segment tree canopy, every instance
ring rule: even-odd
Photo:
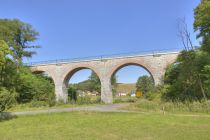
[[[154,89],[154,84],[152,78],[146,75],[142,75],[144,76],[140,76],[137,81],[136,84],[136,89],[140,91],[144,94],[145,94]]]
[[[29,50],[32,48],[37,48],[40,46],[33,45],[37,38],[38,34],[33,28],[32,26],[19,20],[15,19],[0,19],[0,101],[0,111],[7,109],[16,103],[25,103],[35,101],[39,101],[43,102],[48,105],[53,105],[55,97],[54,92],[54,86],[52,82],[46,77],[42,75],[33,74],[28,67],[24,66],[22,61],[23,57],[31,57],[36,52]]]
[[[201,44],[201,48],[205,51],[208,51],[206,52],[210,53],[210,1],[208,0],[201,0],[201,2],[194,11],[194,18],[195,16],[194,27],[195,31],[196,31],[200,32],[198,33],[197,38],[201,38],[202,40]]]
[[[17,19],[0,19],[0,40],[4,40],[7,44],[12,52],[13,52],[12,54],[16,62],[21,63],[23,57],[32,57],[33,53],[34,54],[36,53],[33,51],[28,50],[32,48],[36,48],[40,47],[38,45],[34,45],[35,40],[36,41],[39,34],[39,33],[35,31],[31,25],[23,22]]]
[[[201,38],[201,43],[199,48],[195,49],[194,50],[194,46],[189,49],[183,50],[179,55],[177,59],[175,64],[170,65],[167,69],[164,80],[165,84],[164,87],[163,98],[167,100],[178,101],[189,101],[200,100],[198,101],[206,100],[210,98],[210,42],[210,0],[201,0],[201,2],[194,11],[194,15],[195,19],[194,24],[194,30],[198,32],[197,38]],[[188,35],[187,37],[188,41],[190,40]]]

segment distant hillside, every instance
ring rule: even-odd
[[[133,90],[136,90],[136,84],[134,83],[132,84],[118,83],[117,90],[118,94],[119,92],[123,92],[127,93]],[[69,86],[73,86],[77,88],[78,89],[83,90],[81,91],[86,91],[90,89],[90,83],[91,85],[90,81],[91,82],[90,80],[86,80],[79,83],[75,84],[69,84]]]
[[[90,85],[91,80],[90,82],[90,80],[86,80],[75,84],[69,84],[69,86],[73,86],[77,89],[84,91],[88,90]]]
[[[127,92],[125,93],[132,91],[132,90],[136,90],[136,84],[135,83],[131,84],[118,83],[117,92]]]

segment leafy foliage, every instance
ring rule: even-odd
[[[101,82],[99,78],[96,73],[92,71],[92,72],[89,78],[89,87],[90,87],[89,91],[97,91],[99,94],[101,91]]]
[[[0,40],[4,40],[8,45],[13,53],[12,54],[16,62],[21,63],[23,57],[31,57],[35,52],[27,50],[33,48],[38,48],[39,46],[31,44],[37,39],[38,33],[32,27],[31,25],[20,21],[21,20],[15,19],[0,19]]]
[[[199,31],[199,35],[198,33],[197,38],[202,38],[201,47],[203,50],[208,52],[209,54],[210,52],[210,1],[208,0],[201,0],[201,2],[197,7],[194,12],[195,14],[194,18],[195,16],[194,27],[195,31]]]
[[[154,89],[154,84],[152,78],[146,75],[142,76],[140,76],[137,81],[136,86],[137,90],[141,91],[144,95],[145,94]]]
[[[11,108],[14,103],[16,102],[15,97],[16,97],[16,93],[14,91],[10,91],[3,87],[0,87],[0,112],[5,111],[3,110]]]
[[[74,101],[74,103],[77,99],[77,91],[75,85],[70,85],[68,89],[68,96],[70,100],[70,101]]]
[[[55,98],[54,93],[54,86],[52,82],[42,75],[41,74],[37,75],[38,74],[34,74],[26,67],[22,67],[20,70],[20,72],[17,80],[19,84],[16,86],[16,90],[18,93],[18,97],[17,99],[19,103],[23,103],[33,101],[31,100],[39,101],[43,101],[47,102],[51,107],[54,103]]]
[[[178,57],[178,58],[175,64],[170,65],[167,69],[165,76],[164,83],[165,83],[163,95],[163,99],[175,101],[191,101],[198,100],[200,101],[206,97],[204,96],[210,97],[209,89],[207,84],[209,81],[209,79],[205,77],[208,75],[204,69],[208,63],[210,58],[209,55],[202,51],[198,50],[195,51],[193,50],[189,51],[182,51]],[[202,89],[204,89],[205,93],[203,93]]]
[[[210,85],[209,87],[210,81],[210,0],[201,0],[201,2],[195,10],[194,14],[195,16],[194,27],[195,31],[199,31],[197,37],[202,39],[201,43],[201,47],[198,49],[185,50],[181,52],[177,59],[175,64],[169,66],[167,69],[164,81],[165,83],[163,90],[163,94],[162,98],[165,100],[180,101],[184,102],[189,101],[193,101],[197,100],[199,101],[206,100],[210,98]]]
[[[22,22],[16,19],[0,19],[0,97],[1,111],[8,108],[15,102],[22,103],[34,101],[32,102],[44,102],[50,106],[55,104],[54,87],[52,80],[42,75],[37,75],[32,73],[29,68],[22,65],[22,57],[31,57],[35,52],[29,50],[32,48],[38,48],[39,46],[32,44],[36,41],[38,34],[32,27],[31,25]]]

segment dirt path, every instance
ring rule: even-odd
[[[87,106],[77,107],[61,108],[52,109],[42,110],[29,111],[23,112],[13,112],[9,114],[14,115],[18,115],[16,116],[25,115],[32,115],[44,113],[47,113],[62,112],[79,111],[83,110],[86,111],[92,111],[109,112],[128,112],[130,111],[122,110],[118,110],[118,108],[124,107],[129,105],[129,103],[121,103],[119,104],[115,104],[101,105]]]
[[[91,111],[108,112],[132,112],[148,114],[152,113],[150,112],[142,112],[134,111],[120,110],[119,108],[125,107],[129,105],[129,103],[120,103],[118,104],[114,104],[102,105],[84,106],[73,107],[63,108],[57,108],[41,110],[37,110],[21,112],[6,112],[0,113],[0,118],[5,118],[13,116],[31,115],[41,114],[52,113],[64,112],[79,111]],[[198,115],[200,114],[179,114],[167,113],[167,111],[165,115],[170,115],[186,117],[209,117],[210,119],[210,115],[206,114]]]

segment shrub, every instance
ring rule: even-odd
[[[27,68],[24,67],[20,69],[20,73],[18,79],[18,83],[19,83],[16,88],[18,95],[17,101],[20,103],[25,103],[33,101],[43,101],[45,102],[50,106],[56,105],[55,104],[54,86],[52,82],[51,80],[50,82],[49,78],[40,74],[34,74]]]
[[[44,101],[32,101],[29,106],[32,107],[37,107],[48,106],[48,104]]]
[[[15,99],[16,97],[16,93],[12,91],[8,91],[6,88],[2,87],[0,87],[0,112],[1,112],[12,107],[13,104],[17,102],[16,101]]]
[[[81,105],[82,104],[91,104],[91,97],[87,96],[81,96],[83,97],[78,97],[76,103]]]
[[[137,101],[138,99],[136,97],[132,97],[124,96],[125,97],[121,96],[123,97],[115,97],[113,102],[116,103],[127,103],[125,102],[133,103]]]
[[[97,104],[101,103],[101,97],[99,96],[95,97],[97,98],[92,98],[91,101],[92,104]]]

